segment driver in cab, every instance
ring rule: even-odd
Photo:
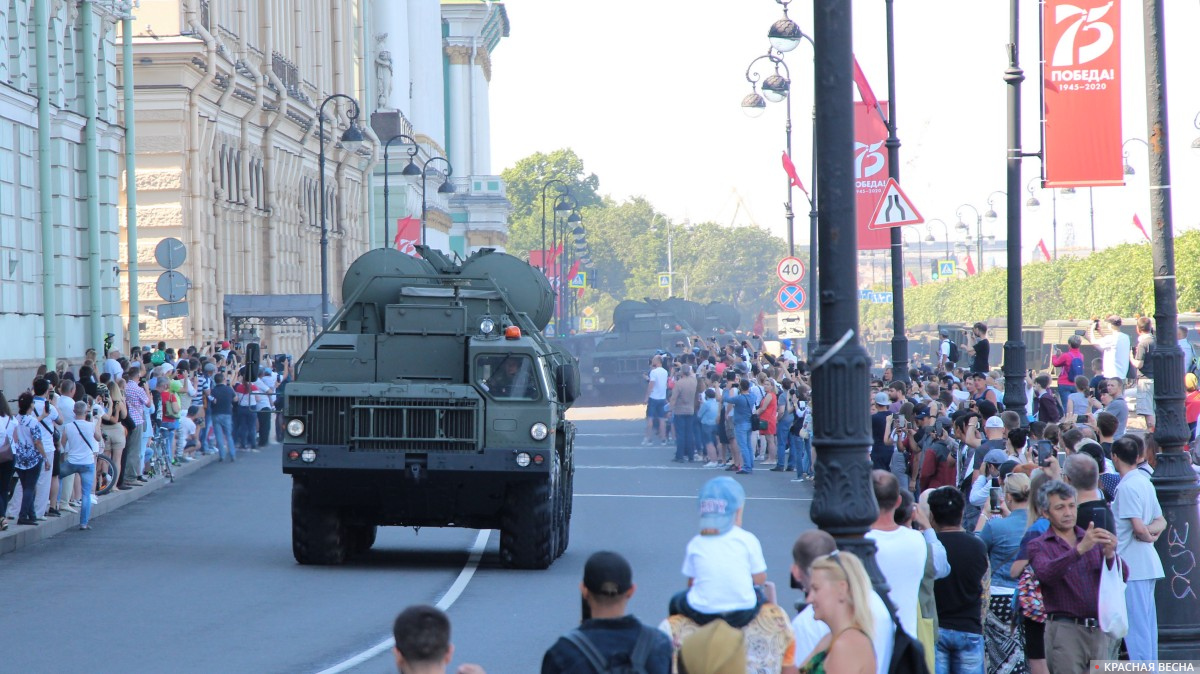
[[[507,356],[495,369],[484,385],[485,390],[499,398],[524,399],[537,398],[537,389],[530,374],[527,360],[519,357]]]

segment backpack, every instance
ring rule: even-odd
[[[948,358],[951,363],[957,364],[961,358],[961,354],[959,345],[950,340],[946,340],[949,344],[949,353]]]
[[[657,630],[642,626],[633,650],[629,656],[621,654],[606,658],[581,629],[574,629],[563,636],[580,651],[596,674],[648,674],[647,663],[651,655],[652,639]]]
[[[894,629],[892,655],[887,671],[891,674],[929,674],[922,644],[907,633],[899,624],[894,611],[891,615]]]
[[[2,443],[0,443],[0,463],[6,463],[14,460],[13,443],[10,437],[10,426],[14,423],[10,417],[3,417],[5,424],[4,430],[0,431],[0,435],[4,438]],[[0,485],[0,488],[7,488],[8,485]]]
[[[1073,383],[1078,376],[1084,375],[1084,366],[1083,359],[1079,357],[1075,357],[1070,361],[1067,372],[1067,375],[1073,385]]]

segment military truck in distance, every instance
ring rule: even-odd
[[[292,534],[294,558],[301,564],[336,564],[373,546],[378,526],[457,527],[500,529],[500,553],[506,566],[545,569],[567,548],[572,501],[574,428],[564,415],[579,393],[577,362],[568,354],[551,346],[541,334],[553,311],[553,292],[543,273],[514,257],[485,248],[458,264],[434,249],[419,246],[420,259],[389,249],[371,250],[349,267],[343,285],[343,306],[299,361],[294,381],[286,387],[282,471],[292,476]]]

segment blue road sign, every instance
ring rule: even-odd
[[[956,262],[953,260],[939,260],[938,264],[939,266],[939,274],[941,278],[950,278],[954,276],[956,272]]]
[[[781,287],[777,295],[777,303],[784,311],[789,312],[798,311],[804,307],[806,299],[804,291],[800,286],[793,284],[788,284]]]

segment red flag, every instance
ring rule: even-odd
[[[968,252],[966,259],[965,268],[967,275],[976,275],[976,270],[971,256]]]
[[[910,269],[907,273],[910,285],[914,287],[918,285],[918,282],[915,276]]]
[[[420,242],[420,219],[412,216],[407,216],[397,221],[397,227],[394,242],[394,247],[401,252],[411,256],[417,256],[415,245]]]
[[[1051,261],[1051,256],[1044,242],[1044,239],[1039,239],[1038,246],[1046,261]]]
[[[796,168],[789,155],[785,150],[782,154],[782,161],[783,167],[790,180],[790,184],[795,186],[802,190],[809,197],[809,193],[798,176]]]
[[[854,72],[853,77],[862,101],[871,109],[875,110],[879,115],[881,120],[887,125],[887,119],[880,106],[879,101],[873,92],[866,77],[859,64],[856,57],[853,57]]]
[[[1150,236],[1146,231],[1137,214],[1134,214],[1133,219],[1133,223],[1148,241],[1152,240]]]

